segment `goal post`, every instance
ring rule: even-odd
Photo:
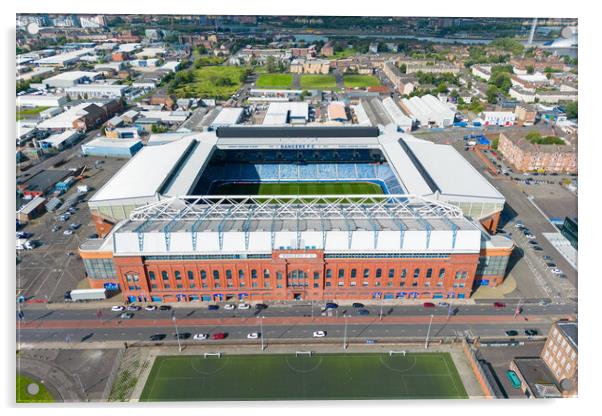
[[[296,357],[303,356],[307,356],[312,357],[314,353],[312,352],[314,351],[296,351],[295,354]]]
[[[203,354],[205,359],[209,357],[215,357],[220,358],[222,357],[222,353],[220,352],[207,352]]]
[[[391,350],[390,349],[389,354],[390,357],[394,355],[395,354],[403,355],[405,358],[406,354],[406,351],[404,350]]]

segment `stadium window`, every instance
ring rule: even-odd
[[[376,271],[376,278],[380,278],[382,274],[382,270],[381,268],[377,268]]]
[[[201,276],[201,279],[204,280],[206,279],[207,275],[206,276],[206,272],[205,270],[201,270],[200,272]]]
[[[166,283],[165,285],[164,283],[164,289],[170,289],[170,284]]]
[[[388,276],[389,278],[393,278],[394,277],[395,269],[391,268],[390,270],[389,268]]]
[[[319,288],[319,283],[314,283],[313,286],[315,288]]]
[[[326,272],[326,278],[331,278],[332,276],[332,269],[327,269]]]
[[[426,278],[431,278],[432,276],[432,270],[433,272],[432,268],[428,268],[426,274]]]
[[[443,282],[437,282],[437,286],[439,287],[443,286]]]
[[[221,288],[221,287],[220,283],[215,283],[214,287],[217,288]]]
[[[387,284],[387,286],[391,287],[393,284],[393,282],[392,281],[388,281]]]
[[[167,271],[161,271],[162,279],[165,280],[169,280],[169,276]]]
[[[257,277],[257,271],[256,269],[252,269],[251,272],[251,277],[252,279],[256,279]]]
[[[338,272],[338,278],[344,278],[345,271],[343,270],[345,269],[339,269]]]
[[[270,273],[269,269],[265,268],[267,269],[264,269],[263,274],[264,278],[268,278],[270,277]]]
[[[282,280],[283,275],[282,272],[278,272],[276,273],[277,279],[278,280]]]
[[[232,281],[227,281],[227,286],[228,288],[232,288],[233,286],[233,285]]]
[[[338,284],[339,288],[340,287],[344,286],[344,281],[339,281]]]
[[[326,282],[325,285],[326,287],[330,287],[331,286],[331,282]]]
[[[241,288],[245,287],[245,283],[244,281],[240,281],[239,284],[239,285]]]
[[[196,287],[194,283],[190,283],[189,287],[191,288],[189,289],[194,289]]]
[[[402,279],[406,277],[407,273],[407,269],[403,268],[405,269],[402,269],[400,277],[402,278]]]
[[[352,279],[356,278],[357,272],[358,271],[354,268],[352,269],[351,270],[351,277]]]
[[[208,287],[207,283],[202,283],[202,288],[207,288]]]
[[[226,271],[226,278],[228,279],[232,279],[232,271],[228,269]]]
[[[381,287],[381,282],[380,281],[376,281],[375,284],[375,286],[379,287],[380,285]]]
[[[176,269],[175,274],[175,279],[177,280],[181,280],[181,275],[180,271],[177,271]]]
[[[153,271],[149,271],[149,280],[154,281],[155,281],[155,273]]]
[[[413,277],[416,278],[418,278],[420,274],[420,270],[419,268],[415,268]]]
[[[152,284],[151,287],[151,289],[157,289],[157,285],[156,284]]]
[[[370,275],[370,270],[366,268],[367,269],[364,269],[363,273],[363,277],[366,278],[368,278]]]
[[[181,283],[179,283],[175,286],[179,289],[181,289],[183,287]]]
[[[356,286],[356,282],[355,281],[351,281],[350,284],[350,286]]]
[[[193,272],[189,270],[188,272],[187,270],[187,275],[189,280],[194,280],[194,274]]]
[[[459,272],[458,270],[455,274],[454,279],[459,279],[461,274],[460,270]]]
[[[314,280],[318,280],[320,277],[320,273],[318,271],[314,271],[313,276]]]
[[[367,287],[369,284],[369,282],[365,280],[363,282],[363,286]]]
[[[401,281],[400,283],[400,287],[404,287],[405,285],[405,281]]]
[[[135,290],[134,286],[128,286],[128,288],[130,291],[134,291]]]
[[[467,272],[465,271],[463,271],[461,277],[463,279],[467,279]]]
[[[418,285],[418,283],[417,282],[413,282],[412,285],[413,287],[417,287]]]
[[[213,278],[217,280],[218,279],[220,278],[219,272],[218,270],[214,270],[213,273]]]
[[[277,288],[282,288],[282,284],[277,284]]]
[[[441,279],[445,277],[445,268],[441,268],[439,272],[439,278]]]

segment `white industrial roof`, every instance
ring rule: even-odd
[[[455,113],[449,107],[433,96],[428,94],[421,97],[416,96],[409,99],[403,98],[402,102],[409,112],[411,116],[420,121],[421,124],[425,125],[432,121],[442,125],[444,119],[453,121]]]
[[[194,138],[189,138],[159,146],[149,146],[142,149],[127,163],[89,200],[93,206],[95,202],[125,199],[145,199],[149,200],[157,199],[159,190],[184,154],[193,143]]]
[[[237,124],[242,116],[243,112],[243,108],[235,107],[227,107],[222,109],[214,120],[211,124],[214,127],[233,125]]]
[[[50,64],[61,64],[67,61],[78,58],[81,56],[95,52],[93,48],[85,48],[66,53],[54,55],[39,59],[34,62],[39,65]]]
[[[103,137],[98,138],[94,139],[87,143],[82,146],[82,148],[105,147],[128,148],[142,141],[138,139],[118,139]]]
[[[527,82],[542,83],[547,83],[549,82],[548,78],[544,74],[540,72],[537,72],[533,74],[517,75],[518,78],[522,80]]]
[[[289,117],[291,118],[308,120],[309,114],[309,106],[307,102],[271,102],[269,106],[262,124],[265,125],[282,125],[286,124]]]
[[[181,112],[163,111],[140,111],[140,118],[154,118],[159,119],[165,122],[180,122],[185,121],[188,116],[191,112],[185,112],[179,111]]]
[[[23,95],[21,96],[17,96],[16,101],[17,106],[52,106],[61,105],[66,102],[66,97],[58,95]]]
[[[64,112],[41,122],[38,127],[42,129],[60,129],[62,128],[69,129],[73,127],[73,122],[77,119],[87,114],[85,108],[92,104],[97,104],[92,102],[82,103],[76,106],[70,108]],[[102,106],[102,104],[98,104],[96,105]]]
[[[382,102],[384,108],[394,124],[403,128],[411,130],[412,124],[412,119],[404,114],[399,107],[394,101],[391,97],[386,97]]]
[[[196,147],[187,159],[182,165],[180,170],[171,183],[166,187],[164,194],[168,196],[177,196],[188,195],[198,179],[214,150],[217,139],[214,138],[211,140],[196,141]]]
[[[100,75],[100,72],[76,71],[67,71],[43,80],[43,83],[47,83],[49,81],[55,81],[59,80],[64,81],[76,81],[80,79],[85,77],[90,78],[94,78]]]
[[[369,118],[365,110],[361,104],[352,106],[351,107],[355,114],[357,120],[357,124],[359,125],[366,126],[371,126],[371,123]]]
[[[172,71],[176,71],[180,63],[179,61],[168,61],[170,62],[164,62],[166,63],[159,68]]]
[[[75,93],[96,92],[100,92],[106,94],[111,93],[121,95],[123,90],[127,89],[129,87],[127,85],[113,84],[103,84],[91,83],[93,84],[78,85],[71,87],[66,88],[65,91],[67,93]]]
[[[138,43],[123,43],[125,44],[120,44],[118,48],[118,51],[123,52],[131,52],[140,48],[140,44]]]
[[[75,130],[65,130],[64,132],[52,135],[42,140],[44,142],[49,143],[53,147],[58,147],[78,134],[80,134]]]
[[[435,144],[428,141],[411,137],[403,139],[422,164],[443,194],[447,197],[453,196],[487,198],[504,201],[503,195],[492,185],[460,154],[452,146]]]
[[[147,142],[147,145],[151,146],[155,145],[159,145],[179,140],[187,136],[194,135],[188,132],[169,132],[165,133],[161,133],[151,134]]]

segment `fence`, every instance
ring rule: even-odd
[[[475,353],[472,348],[464,338],[462,344],[463,349],[471,365],[473,371],[485,396],[485,398],[490,399],[497,398],[492,387],[489,383],[486,376],[479,363]]]
[[[108,401],[109,396],[114,382],[115,382],[122,359],[125,352],[125,348],[120,348],[117,355],[110,373],[102,395],[100,401]]]

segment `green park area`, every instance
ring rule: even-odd
[[[343,79],[344,81],[344,86],[347,88],[365,88],[375,86],[379,86],[380,82],[377,77],[370,75],[345,75]]]
[[[35,107],[33,108],[17,108],[16,113],[16,121],[21,120],[25,118],[29,118],[32,116],[36,116],[43,111],[51,107]]]
[[[412,353],[391,355],[387,353],[312,354],[243,355],[201,356],[160,356],[156,358],[141,395],[141,401],[192,401],[215,400],[344,400],[367,399],[463,399],[468,397],[451,356],[447,353]]]
[[[235,66],[204,66],[200,68],[177,72],[170,87],[178,98],[203,97],[209,97],[219,99],[227,99],[238,91],[246,75],[247,69]]]
[[[48,403],[56,401],[52,395],[42,383],[29,377],[18,374],[16,377],[16,403]]]
[[[291,87],[293,82],[293,75],[289,74],[271,73],[266,73],[259,76],[256,82],[256,88],[263,88],[286,89]]]
[[[326,75],[323,74],[319,75],[302,75],[300,81],[300,85],[302,89],[334,89],[336,86],[336,81],[334,75]]]

